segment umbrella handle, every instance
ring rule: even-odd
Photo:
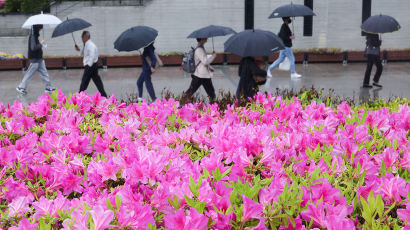
[[[215,53],[214,46],[214,38],[212,36],[212,41],[213,49],[213,53]]]
[[[72,37],[75,44],[76,45],[77,45],[73,34],[72,32]]]

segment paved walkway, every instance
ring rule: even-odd
[[[297,71],[304,76],[300,79],[291,79],[288,72],[273,70],[273,78],[268,80],[267,84],[261,88],[261,91],[274,91],[278,88],[283,89],[289,88],[298,89],[304,86],[309,87],[314,86],[315,88],[334,89],[338,95],[348,97],[354,97],[357,102],[360,97],[381,97],[387,99],[394,96],[410,98],[410,63],[389,63],[385,66],[381,81],[384,87],[380,90],[371,89],[369,90],[364,90],[360,87],[363,80],[363,75],[366,67],[364,63],[353,63],[346,66],[339,64],[310,64],[306,67],[299,65],[296,66]],[[25,96],[21,96],[15,89],[21,80],[23,75],[22,71],[0,71],[0,100],[6,103],[18,100],[26,104],[35,101],[37,97],[44,93],[44,87],[38,74],[34,76],[27,89],[29,93]],[[114,94],[120,99],[125,99],[129,95],[137,92],[136,82],[141,70],[140,68],[112,68],[105,70],[99,69],[103,80],[106,91],[109,95]],[[152,78],[157,97],[160,97],[162,91],[166,89],[175,94],[179,94],[188,89],[191,80],[190,76],[185,74],[177,67],[166,67],[159,70],[154,74]],[[67,94],[77,92],[80,85],[83,69],[71,69],[69,70],[50,70],[49,73],[53,84]],[[238,81],[237,70],[238,66],[232,65],[227,66],[215,66],[217,70],[213,80],[214,86],[217,92],[221,90],[235,92]],[[97,92],[94,82],[90,82],[88,93],[93,94]],[[202,95],[206,95],[204,89],[201,87],[198,93]],[[149,98],[144,85],[144,99]]]

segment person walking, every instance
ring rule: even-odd
[[[207,38],[197,38],[198,43],[196,48],[194,52],[194,58],[196,66],[195,72],[191,76],[192,79],[189,87],[184,96],[192,97],[194,93],[198,90],[200,86],[203,86],[207,94],[212,102],[216,97],[215,91],[214,87],[212,83],[212,78],[214,70],[211,66],[211,64],[214,60],[216,58],[216,54],[208,55],[205,50],[204,45],[207,41]]]
[[[76,50],[81,52],[81,55],[83,55],[83,59],[84,71],[80,87],[79,92],[86,90],[88,86],[91,79],[92,79],[101,95],[101,96],[108,97],[104,89],[103,83],[98,73],[98,50],[95,44],[91,41],[91,37],[89,31],[83,31],[82,35],[82,39],[84,46],[81,51],[77,44],[75,47]]]
[[[242,96],[246,98],[251,98],[258,92],[258,88],[260,84],[264,84],[265,82],[256,82],[255,77],[256,76],[264,76],[266,81],[266,75],[267,75],[266,71],[259,68],[256,62],[254,57],[244,57],[241,61],[238,70],[238,74],[240,77],[240,79],[236,93],[236,97],[239,98]]]
[[[26,88],[29,83],[35,72],[39,72],[42,80],[45,86],[45,92],[52,92],[56,89],[52,86],[46,67],[45,62],[43,58],[43,53],[42,48],[46,46],[44,39],[40,43],[39,40],[40,31],[43,27],[43,25],[33,25],[31,31],[29,38],[28,45],[28,57],[30,60],[30,65],[27,71],[24,76],[22,81],[16,89],[19,93],[23,94],[27,94]]]
[[[373,86],[379,87],[383,87],[379,83],[379,82],[383,69],[380,58],[380,47],[382,42],[379,38],[379,34],[367,34],[366,37],[366,46],[365,55],[368,59],[367,63],[367,67],[365,73],[363,84],[363,88],[372,88],[372,84],[371,86],[369,82],[370,80],[370,76],[372,69],[373,65],[376,65],[377,69],[373,79]]]
[[[142,95],[143,97],[143,83],[145,82],[146,87],[152,101],[156,101],[156,97],[153,85],[151,80],[151,76],[156,70],[155,68],[158,60],[157,59],[155,54],[155,50],[154,43],[151,43],[149,46],[145,47],[142,56],[142,72],[139,77],[137,82],[138,92],[138,101],[142,101],[143,100]]]
[[[268,69],[267,74],[268,77],[272,77],[271,71],[286,59],[285,58],[286,56],[289,60],[290,64],[291,76],[293,78],[299,78],[302,76],[296,72],[295,67],[295,58],[292,51],[291,46],[292,48],[292,41],[295,37],[289,27],[289,24],[293,22],[292,21],[289,17],[282,17],[283,23],[280,30],[280,31],[278,35],[282,40],[284,44],[285,48],[285,49],[281,50],[278,59],[270,65]]]

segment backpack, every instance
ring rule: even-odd
[[[198,48],[195,48],[191,47],[191,48],[188,52],[184,53],[182,61],[182,68],[185,72],[190,73],[194,73],[196,69],[200,63],[200,61],[196,66],[195,61],[195,50]]]

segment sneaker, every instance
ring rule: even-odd
[[[373,86],[375,86],[381,88],[383,86],[378,83],[374,82],[373,82]]]
[[[300,78],[303,76],[297,73],[293,73],[292,75],[291,73],[291,78]]]
[[[138,97],[137,101],[140,102],[144,101],[143,100],[143,98],[139,97]]]
[[[270,72],[268,69],[267,74],[268,79],[269,78],[272,78],[271,70]]]
[[[372,86],[368,84],[363,84],[363,88],[372,88]]]
[[[46,88],[45,91],[47,93],[51,93],[55,91],[55,88],[53,87],[51,88]]]
[[[16,90],[20,93],[24,95],[28,93],[27,92],[24,88],[17,87]]]

